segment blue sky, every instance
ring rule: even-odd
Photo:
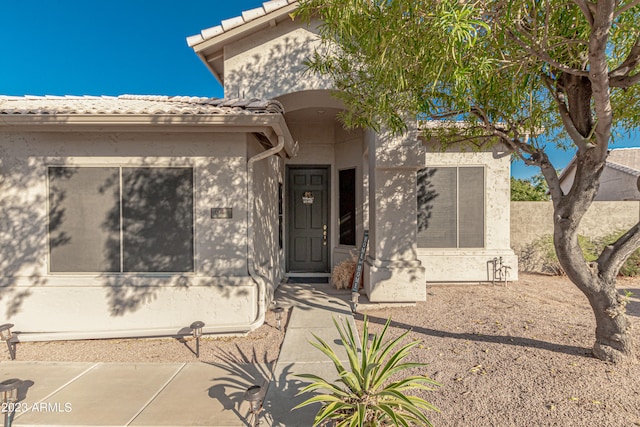
[[[224,19],[239,16],[242,11],[261,6],[263,0],[235,0],[231,1],[209,0],[113,0],[109,1],[47,0],[13,1],[4,0],[0,14],[0,44],[3,48],[0,57],[0,95],[109,95],[132,94],[179,95],[223,97],[222,88],[186,43],[186,37],[199,33],[202,29],[217,25]],[[557,150],[549,150],[550,157],[557,168],[564,168],[574,153]],[[519,179],[537,174],[537,169],[515,162],[511,174]],[[640,146],[640,136],[636,139],[622,138],[612,147]]]

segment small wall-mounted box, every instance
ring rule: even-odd
[[[232,208],[211,208],[211,218],[214,219],[228,219],[232,218]]]

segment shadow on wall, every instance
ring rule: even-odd
[[[418,233],[427,230],[429,226],[429,220],[432,216],[433,204],[432,202],[439,196],[431,180],[437,170],[436,168],[424,168],[417,171],[417,215]]]
[[[44,286],[52,280],[47,271],[64,274],[80,273],[87,274],[88,287],[98,277],[103,285],[110,315],[120,316],[133,312],[157,298],[159,291],[168,286],[186,289],[194,285],[215,287],[223,297],[247,296],[249,290],[234,287],[224,276],[246,276],[246,234],[243,199],[246,192],[244,175],[238,172],[237,166],[212,166],[198,177],[182,158],[175,158],[159,166],[155,158],[146,158],[134,166],[78,167],[44,167],[41,158],[10,156],[1,151],[0,176],[0,298],[8,309],[0,316],[10,319],[23,311],[24,302],[33,294],[34,288]],[[233,214],[239,221],[211,219],[208,213],[209,206],[194,206],[195,201],[215,200],[218,194],[225,194],[238,207]],[[264,222],[263,228],[277,221],[277,211],[257,216],[255,221]],[[196,262],[203,276],[221,276],[192,284]],[[198,251],[194,251],[194,225],[201,231]],[[48,158],[46,163],[64,165],[67,158]],[[196,260],[193,253],[213,254],[212,259]],[[162,273],[152,277],[146,273]],[[197,184],[195,179],[208,181]],[[230,190],[229,183],[238,193]]]
[[[232,98],[256,97],[270,99],[289,93],[310,89],[329,88],[328,82],[324,82],[317,76],[310,76],[304,63],[313,54],[314,41],[312,35],[300,36],[292,34],[282,38],[280,43],[274,44],[267,50],[263,48],[257,53],[246,59],[242,65],[226,72],[225,79],[225,97]]]
[[[42,185],[42,171],[37,162],[31,159],[20,158],[10,155],[5,151],[0,151],[0,285],[0,299],[7,305],[6,313],[1,314],[8,319],[20,312],[23,303],[31,294],[34,287],[47,285],[47,280],[42,273],[46,265],[42,258],[43,248],[47,243],[45,238],[47,225],[46,210],[47,202],[44,194],[32,192],[33,188]],[[58,211],[52,211],[52,226],[57,227],[62,213]],[[58,235],[58,240],[52,240],[53,245],[65,244],[69,236]]]
[[[417,233],[418,227],[427,228],[430,217],[431,201],[436,196],[429,191],[429,183],[422,182],[421,197],[416,197],[417,185],[417,175],[416,171],[378,169],[376,173],[377,189],[375,213],[370,214],[371,221],[375,221],[377,230],[382,230],[382,235],[374,236],[371,240],[376,247],[370,247],[368,252],[378,260],[383,262],[390,261],[402,270],[406,280],[413,282],[425,280],[417,257]],[[377,274],[377,280],[384,281],[391,278],[392,271],[381,269]],[[416,224],[419,218],[421,224]]]

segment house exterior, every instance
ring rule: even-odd
[[[599,201],[636,201],[640,200],[640,147],[629,147],[610,150],[600,179],[600,183],[598,191],[594,200]],[[575,178],[576,169],[574,157],[560,175],[560,181],[561,189],[566,193],[570,190]]]
[[[367,229],[369,241],[363,276],[364,291],[371,302],[413,302],[426,300],[426,282],[481,282],[493,280],[492,262],[500,258],[511,267],[509,280],[517,279],[517,261],[509,242],[509,156],[497,147],[483,152],[439,151],[437,141],[424,141],[416,129],[400,137],[367,129],[345,130],[336,116],[344,107],[333,97],[330,82],[307,73],[302,63],[317,44],[317,21],[307,26],[290,18],[297,1],[274,0],[186,40],[225,89],[225,99],[124,96],[113,98],[0,97],[1,220],[0,224],[1,312],[21,332],[20,339],[64,339],[172,335],[188,332],[188,325],[195,320],[205,321],[204,333],[244,333],[261,325],[277,285],[287,276],[328,276],[333,266],[357,250]]]

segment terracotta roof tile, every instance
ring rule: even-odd
[[[9,96],[0,96],[0,115],[56,115],[79,114],[90,115],[123,114],[153,115],[157,114],[170,115],[195,114],[283,114],[284,110],[279,101],[254,99],[228,99],[180,96],[121,95],[117,97],[101,96],[28,96],[21,97]]]

